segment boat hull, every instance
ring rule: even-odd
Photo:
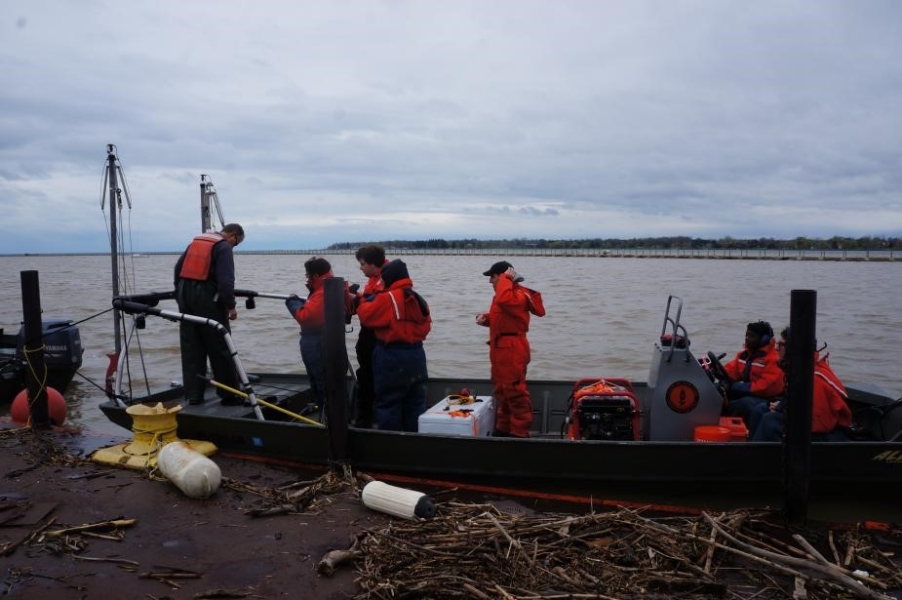
[[[754,494],[779,500],[783,484],[783,446],[778,443],[666,441],[569,440],[564,438],[566,411],[559,399],[573,384],[547,381],[530,383],[536,409],[534,438],[523,439],[394,432],[347,428],[347,456],[335,455],[327,428],[286,420],[256,420],[250,407],[223,407],[212,397],[202,407],[186,406],[178,415],[178,437],[212,441],[224,452],[297,465],[323,467],[343,461],[364,472],[515,488],[550,489],[608,497],[638,494],[663,501],[688,494]],[[812,443],[810,455],[810,492],[822,498],[840,498],[866,490],[871,494],[889,494],[902,483],[902,443],[898,442]],[[255,388],[262,390],[261,398],[295,381],[292,409],[299,410],[310,398],[303,376],[260,376]],[[429,398],[443,397],[464,387],[474,390],[490,390],[487,380],[431,380]],[[108,402],[100,406],[108,418],[126,429],[132,422],[124,407]],[[176,401],[182,390],[176,389],[151,397],[150,401]],[[645,392],[642,384],[635,384],[639,396]]]

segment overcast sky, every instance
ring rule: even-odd
[[[695,237],[902,236],[902,3],[895,0],[727,1],[662,0],[274,1],[2,0],[0,9],[0,253],[105,251],[110,214],[100,211],[107,143],[115,144],[134,207],[124,215],[137,251],[180,250],[199,229],[199,175],[211,175],[227,220],[241,222],[248,235],[243,249],[316,249],[334,242],[397,239],[645,237],[683,235]]]

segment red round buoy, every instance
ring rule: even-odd
[[[48,412],[52,425],[61,426],[64,422],[67,416],[68,407],[64,398],[55,388],[47,387]],[[10,415],[13,421],[17,423],[24,424],[28,422],[30,414],[28,390],[27,388],[20,391],[16,396],[10,408]]]

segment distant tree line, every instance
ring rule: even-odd
[[[828,239],[801,237],[785,240],[771,238],[741,239],[730,237],[715,239],[694,238],[678,236],[672,237],[568,239],[533,239],[521,238],[488,240],[476,239],[447,240],[443,239],[413,240],[389,240],[376,242],[388,248],[419,249],[484,249],[507,248],[550,249],[634,249],[638,248],[659,249],[729,249],[820,250],[889,250],[902,248],[900,238],[867,236],[858,238],[835,236]],[[362,245],[374,242],[344,242],[330,245],[329,250],[352,250]]]

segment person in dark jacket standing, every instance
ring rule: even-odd
[[[423,343],[431,328],[431,318],[428,304],[414,289],[404,261],[396,259],[382,266],[381,275],[385,290],[358,300],[357,314],[363,326],[373,329],[377,341],[373,354],[373,366],[375,394],[375,418],[378,429],[414,432],[418,431],[418,418],[426,409],[426,381],[428,377],[426,359]]]
[[[488,313],[477,314],[476,323],[489,328],[489,353],[494,396],[496,404],[493,436],[528,438],[533,416],[530,396],[526,383],[527,367],[531,359],[531,349],[526,335],[529,329],[531,314],[541,317],[545,315],[541,294],[519,284],[522,280],[508,261],[495,262],[483,275],[488,277],[495,293]]]
[[[220,233],[210,232],[196,236],[175,264],[174,280],[179,310],[184,313],[212,319],[220,323],[230,332],[229,321],[237,319],[236,303],[234,291],[235,275],[233,249],[244,240],[244,231],[241,225],[233,223],[224,226]],[[186,398],[189,404],[203,404],[208,357],[215,381],[236,389],[240,385],[231,355],[220,333],[211,327],[182,321],[180,325],[180,340],[183,380]],[[216,389],[224,405],[240,405],[243,400],[222,389]]]

